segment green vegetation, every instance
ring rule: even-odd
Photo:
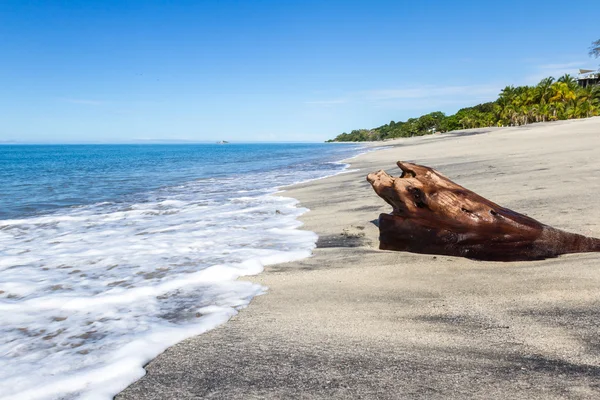
[[[349,133],[343,133],[328,142],[346,142],[375,141],[396,138],[418,136],[439,132],[444,132],[462,129],[496,126],[517,126],[531,123],[579,118],[583,118],[600,115],[600,86],[581,88],[573,77],[567,74],[555,81],[552,77],[543,79],[537,86],[506,86],[501,92],[498,99],[494,101],[459,110],[456,114],[448,116],[439,111],[424,115],[418,118],[412,118],[404,122],[391,122],[376,128],[354,130]]]
[[[590,48],[589,55],[594,57],[596,58],[600,57],[600,39],[593,42]]]
[[[503,89],[496,101],[461,109],[456,114],[448,116],[438,111],[402,122],[394,122],[371,129],[360,129],[341,134],[328,142],[346,142],[375,141],[396,138],[418,136],[439,132],[445,132],[461,129],[497,126],[517,126],[531,123],[589,117],[600,115],[600,85],[584,88],[579,86],[575,79],[567,74],[556,80],[552,77],[545,78],[535,86],[508,86]],[[589,56],[600,57],[600,40],[596,40],[590,48]]]

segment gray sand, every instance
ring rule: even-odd
[[[223,326],[172,347],[147,365],[147,375],[120,394],[119,399],[377,398],[381,399],[406,398],[440,399],[457,398],[600,398],[600,253],[570,255],[542,261],[510,263],[478,262],[459,258],[379,251],[376,226],[372,223],[380,213],[392,210],[374,193],[365,179],[367,173],[383,168],[398,176],[397,159],[433,166],[449,178],[495,202],[564,230],[600,237],[600,118],[532,125],[518,128],[482,129],[389,142],[392,147],[351,159],[353,172],[293,187],[283,194],[299,199],[311,211],[302,217],[306,229],[319,233],[319,246],[310,259],[270,267],[252,280],[269,287],[268,294],[255,298],[249,307]]]

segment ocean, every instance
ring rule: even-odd
[[[347,166],[339,161],[365,151],[361,146],[349,144],[229,144],[143,145],[0,145],[0,336],[0,399],[109,399],[144,374],[143,366],[169,346],[222,324],[267,288],[236,278],[260,273],[265,265],[309,258],[318,236],[302,229],[297,217],[308,210],[299,207],[296,200],[277,193],[280,186],[316,179],[343,172]]]

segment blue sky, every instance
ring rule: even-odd
[[[600,38],[600,1],[570,3],[563,1],[446,2],[438,1],[226,1],[45,1],[0,1],[0,141],[30,142],[121,142],[147,140],[321,141],[355,128],[369,128],[438,110],[453,114],[459,108],[494,99],[504,85],[531,84],[548,75],[558,75],[600,65],[586,54],[591,42]]]

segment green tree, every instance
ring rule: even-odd
[[[551,93],[552,84],[554,83],[554,77],[549,77],[541,80],[536,87],[537,91],[537,101],[541,104],[546,104],[549,100]]]
[[[501,90],[496,101],[460,109],[453,115],[448,116],[438,111],[423,115],[418,118],[409,118],[406,122],[392,120],[389,124],[372,129],[360,129],[338,135],[333,141],[367,141],[416,136],[462,129],[495,126],[515,126],[533,123],[575,118],[585,118],[600,115],[600,85],[581,88],[573,76],[566,74],[556,80],[552,77],[544,78],[535,86],[507,86]],[[590,56],[600,57],[600,40],[593,42],[590,51]]]
[[[568,82],[558,80],[552,87],[553,91],[552,96],[550,99],[550,102],[559,102],[566,103],[571,100],[574,100],[576,97],[575,91],[570,88]]]
[[[568,74],[565,74],[558,79],[557,82],[561,83],[565,83],[569,89],[569,90],[573,91],[573,92],[577,90],[579,86],[578,85],[577,80],[572,76]]]
[[[589,55],[595,57],[595,58],[599,58],[600,56],[600,39],[593,42],[589,50]]]

